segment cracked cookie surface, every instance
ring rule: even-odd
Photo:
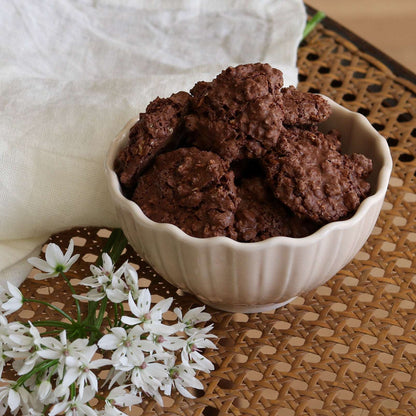
[[[233,172],[229,170],[229,165],[217,155],[211,152],[200,150],[194,147],[182,148],[156,156],[153,166],[140,177],[132,199],[138,204],[145,214],[154,221],[164,223],[170,223],[176,225],[186,233],[196,237],[228,236],[235,239],[235,233],[233,229],[234,215],[238,201]]]
[[[128,189],[134,187],[138,177],[150,164],[156,155],[169,146],[174,147],[181,135],[182,117],[187,113],[190,97],[188,93],[182,91],[172,95],[168,98],[157,98],[148,105],[145,113],[140,114],[140,118],[131,129],[129,135],[129,144],[121,152],[116,162],[115,169],[123,186]]]
[[[320,224],[331,222],[347,218],[356,210],[362,200],[369,194],[370,186],[366,179],[372,168],[371,160],[360,154],[347,155],[339,152],[339,140],[337,140],[337,134],[333,132],[326,137],[323,133],[295,128],[289,128],[282,134],[275,152],[270,152],[266,157],[263,162],[267,178],[275,196],[300,217],[307,218]]]
[[[318,95],[297,90],[294,86],[289,86],[291,87],[281,89],[284,114],[283,125],[294,126],[311,125],[315,123],[319,123],[327,119],[330,115],[331,111],[329,103],[322,97]]]
[[[266,64],[256,63],[227,68],[211,82],[199,82],[190,91],[193,97],[191,101],[191,114],[186,117],[185,127],[192,135],[192,144],[199,148],[215,152],[229,162],[246,158],[260,158],[277,143],[282,127],[283,116],[281,88],[283,84],[282,72]]]
[[[258,177],[244,178],[238,188],[238,194],[240,201],[235,216],[235,226],[238,241],[247,242],[255,242],[264,240],[276,236],[299,237],[303,237],[312,233],[318,228],[316,224],[311,221],[299,218],[292,213],[287,207],[274,197],[271,191],[265,183],[264,178]]]

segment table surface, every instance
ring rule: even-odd
[[[410,69],[416,71],[416,50],[414,46],[416,37],[416,27],[414,24],[416,17],[416,2],[413,0],[400,0],[396,1],[386,0],[368,0],[364,1],[360,0],[337,1],[329,0],[305,0],[309,5],[320,10],[324,11],[327,15],[340,22],[359,36],[367,40]]]
[[[130,415],[286,415],[416,415],[416,231],[415,226],[416,204],[416,87],[414,75],[327,19],[299,47],[299,88],[304,91],[321,92],[348,108],[364,114],[389,143],[394,163],[394,168],[383,208],[373,233],[354,260],[324,285],[295,299],[292,303],[278,310],[258,314],[226,313],[209,309],[213,316],[218,349],[206,352],[215,365],[215,369],[210,375],[200,375],[206,391],[197,393],[197,399],[191,400],[175,394],[166,399],[163,409],[150,400],[132,409]],[[51,240],[64,247],[72,236],[82,258],[72,275],[74,281],[88,273],[89,265],[97,259],[110,230],[93,228],[79,228],[52,236]],[[175,303],[185,310],[199,302],[165,282],[129,248],[124,256],[139,267],[139,285],[149,287],[155,301],[162,297],[175,296]],[[62,307],[70,296],[56,281],[34,281],[31,274],[21,287],[23,291],[55,302]],[[51,314],[43,308],[33,304],[33,309],[25,309],[15,316],[23,319],[41,318]]]

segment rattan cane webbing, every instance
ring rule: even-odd
[[[218,350],[206,352],[215,364],[215,371],[208,375],[199,375],[206,388],[194,401],[175,394],[166,400],[164,409],[149,400],[131,411],[131,415],[286,415],[334,415],[341,416],[388,415],[416,415],[416,230],[415,226],[416,204],[416,161],[416,86],[405,80],[397,78],[389,69],[372,57],[361,52],[352,43],[320,26],[299,49],[300,89],[324,93],[348,108],[363,113],[388,140],[394,160],[394,168],[385,203],[374,232],[356,258],[325,285],[297,299],[285,307],[272,312],[247,315],[227,313],[207,309],[213,314]],[[71,277],[84,277],[103,246],[110,231],[104,229],[79,228],[54,236],[50,239],[64,248],[71,237],[75,237],[76,250],[82,253],[82,259]],[[155,298],[174,296],[176,304],[185,310],[199,302],[194,298],[181,293],[160,278],[129,248],[124,256],[139,266],[140,284],[149,287]],[[30,278],[21,286],[25,292],[56,301],[61,307],[71,302],[69,293],[57,279],[39,282]],[[25,319],[42,318],[53,314],[35,306],[18,314]]]

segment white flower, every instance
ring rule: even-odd
[[[10,282],[7,282],[7,290],[3,290],[2,296],[2,300],[4,299],[3,304],[2,302],[1,308],[5,311],[4,315],[8,315],[18,310],[23,306],[24,298],[20,290]]]
[[[94,277],[102,276],[106,276],[110,281],[114,271],[114,265],[111,258],[107,253],[103,253],[102,256],[102,266],[98,267],[94,265],[90,266],[91,273],[92,271]],[[116,272],[122,274],[122,269],[121,269]]]
[[[99,412],[99,416],[128,416],[127,414],[121,411],[117,408],[111,403],[106,403],[105,406],[104,410],[103,410]]]
[[[29,330],[25,326],[18,322],[13,322],[9,323],[4,315],[0,314],[0,378],[4,368],[5,363],[8,362],[10,357],[7,355],[14,352],[14,347],[20,346],[19,342],[17,345],[10,339],[17,335],[24,335]]]
[[[5,354],[10,348],[10,340],[9,335],[13,332],[10,327],[10,325],[7,319],[4,315],[0,313],[0,376],[1,378],[4,366],[8,360]]]
[[[141,336],[144,332],[141,326],[137,325],[127,331],[124,328],[118,327],[111,328],[111,333],[105,335],[99,340],[98,345],[101,348],[105,350],[113,350],[112,359],[113,366],[117,369],[121,369],[127,371],[135,366],[139,365],[144,361],[143,344],[147,341],[141,340]]]
[[[97,412],[86,404],[94,397],[95,393],[91,387],[88,386],[84,389],[83,394],[80,394],[75,398],[71,400],[63,400],[62,402],[55,404],[49,413],[50,416],[54,416],[60,414],[64,412],[65,416],[97,416]]]
[[[134,300],[138,299],[140,293],[138,281],[138,276],[137,272],[131,265],[127,263],[125,268],[124,275],[125,280]]]
[[[62,331],[60,334],[60,339],[49,337],[42,338],[41,342],[44,348],[38,350],[38,355],[43,358],[51,360],[58,359],[59,363],[57,370],[58,376],[62,379],[66,363],[70,356],[76,359],[82,355],[85,351],[90,351],[91,347],[88,347],[88,339],[77,339],[72,342],[67,342],[66,331]],[[56,392],[58,398],[65,394],[67,386],[62,386]]]
[[[128,286],[121,277],[125,270],[127,263],[124,263],[118,270],[114,272],[114,265],[110,257],[107,253],[103,253],[102,258],[104,264],[100,267],[91,264],[90,269],[93,275],[86,278],[81,281],[79,284],[93,288],[88,293],[81,295],[73,295],[74,298],[83,301],[94,301],[96,302],[102,299],[106,296],[114,303],[120,303],[126,301],[128,296]]]
[[[199,323],[205,322],[211,319],[211,314],[202,311],[205,309],[205,306],[200,307],[194,308],[190,310],[182,317],[182,312],[179,308],[175,308],[174,312],[177,316],[179,321],[178,326],[178,331],[184,331],[188,335],[192,335],[195,329],[195,325]]]
[[[34,279],[41,280],[46,279],[50,277],[54,277],[58,276],[62,272],[67,272],[74,263],[75,263],[79,256],[79,254],[72,256],[74,245],[72,238],[66,251],[65,256],[62,251],[56,244],[52,243],[48,244],[45,255],[46,261],[36,257],[32,257],[28,259],[29,263],[41,271],[45,272],[45,274],[42,273],[35,275]]]
[[[131,375],[131,381],[137,388],[143,390],[148,395],[152,397],[163,407],[163,402],[157,390],[162,386],[162,380],[166,378],[167,373],[167,369],[165,365],[158,362],[159,357],[156,355],[151,355],[146,357],[140,366],[133,368]]]
[[[174,356],[166,361],[166,365],[168,370],[169,377],[165,380],[161,389],[166,393],[164,394],[170,395],[172,386],[175,386],[179,393],[188,398],[195,398],[186,388],[190,387],[198,389],[203,390],[203,386],[201,382],[195,377],[196,373],[192,368],[183,364],[175,365],[176,358]]]
[[[131,406],[142,403],[142,399],[140,394],[133,390],[129,392],[125,390],[127,390],[128,386],[118,386],[110,391],[106,399],[106,411],[105,415],[125,415],[113,406],[127,407],[131,408]]]
[[[17,410],[18,408],[27,404],[29,400],[30,396],[29,392],[25,388],[21,386],[17,388],[16,384],[8,380],[1,379],[0,381],[5,384],[0,387],[0,415],[4,415],[8,407],[13,412]]]
[[[39,331],[29,322],[30,327],[28,332],[29,336],[18,334],[10,334],[10,339],[14,344],[13,349],[5,353],[8,357],[19,358],[22,360],[14,361],[14,368],[18,375],[23,375],[29,373],[40,360],[38,352],[41,348],[41,337]]]
[[[186,341],[180,337],[174,336],[166,336],[150,333],[147,339],[149,344],[145,345],[146,350],[150,352],[157,352],[161,353],[166,349],[170,351],[175,351],[181,349],[186,345]]]
[[[123,385],[129,382],[130,378],[130,374],[129,370],[117,370],[113,367],[111,367],[107,375],[106,380],[103,385],[104,387],[108,382],[110,388],[116,383],[118,383],[118,385]]]
[[[109,300],[114,303],[122,303],[128,299],[128,287],[125,281],[121,277],[114,274],[111,280],[110,285],[106,288],[105,292]]]
[[[65,330],[60,333],[60,340],[52,337],[45,337],[41,338],[41,343],[45,348],[40,350],[39,354],[42,358],[49,359],[55,359],[64,360],[68,357],[73,356],[77,357],[81,355],[88,347],[88,339],[78,338],[72,342],[68,342],[66,332]]]
[[[105,359],[99,359],[91,361],[97,349],[97,345],[93,345],[86,349],[77,357],[72,357],[70,356],[66,358],[66,371],[62,383],[63,387],[69,387],[72,383],[76,381],[79,391],[80,396],[82,396],[84,391],[84,386],[88,383],[94,391],[98,391],[98,383],[96,375],[93,370],[111,364],[111,360]]]
[[[183,349],[181,353],[181,358],[183,363],[193,368],[201,370],[205,372],[209,372],[214,369],[214,367],[210,360],[209,360],[200,353],[200,348],[209,348],[216,349],[215,344],[207,338],[216,338],[216,336],[212,334],[207,333],[212,329],[213,325],[209,326],[204,328],[198,329],[186,340],[186,345]]]
[[[79,284],[92,287],[106,286],[112,281],[113,276],[120,277],[124,272],[126,264],[125,262],[118,270],[114,272],[114,265],[111,258],[107,253],[102,253],[102,266],[91,265],[90,268],[92,275],[82,280]]]
[[[173,300],[173,298],[164,299],[159,302],[150,310],[151,302],[151,296],[148,289],[142,289],[140,293],[136,304],[130,292],[129,294],[128,301],[131,313],[136,316],[136,318],[125,316],[121,317],[122,322],[128,325],[133,325],[142,324],[145,331],[161,335],[169,335],[176,332],[176,327],[161,324],[162,314],[168,310]]]
[[[47,379],[45,379],[41,381],[41,382],[37,387],[36,391],[38,399],[44,404],[48,403],[52,403],[55,399],[55,395],[53,393],[52,383]]]
[[[105,291],[95,288],[94,288],[90,290],[90,291],[83,295],[72,295],[74,299],[78,299],[77,300],[89,302],[89,301],[96,302],[97,302],[105,297],[106,295]]]

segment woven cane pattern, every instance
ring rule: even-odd
[[[130,415],[179,415],[212,416],[221,415],[298,416],[302,415],[317,416],[416,415],[416,229],[415,225],[416,205],[416,86],[395,76],[389,69],[372,57],[361,52],[352,43],[320,26],[299,48],[300,88],[305,91],[321,92],[348,108],[363,113],[388,141],[393,156],[394,168],[384,206],[372,235],[353,261],[323,286],[298,298],[284,308],[268,313],[248,314],[219,312],[208,308],[213,316],[218,349],[206,353],[215,364],[215,371],[208,375],[199,374],[205,386],[205,392],[196,391],[197,399],[189,400],[175,394],[166,399],[163,409],[150,400],[131,410]],[[53,236],[50,240],[65,248],[71,237],[75,239],[76,250],[83,257],[71,275],[73,283],[88,274],[89,265],[95,261],[110,232],[106,229],[80,228]],[[149,288],[155,300],[174,295],[176,304],[185,310],[200,302],[163,281],[129,247],[123,257],[139,266],[140,286]],[[53,299],[60,307],[71,303],[70,294],[62,283],[55,280],[35,281],[29,277],[21,287],[25,294],[34,293],[40,298]],[[42,307],[32,304],[18,314],[23,319],[41,319],[54,316]]]

